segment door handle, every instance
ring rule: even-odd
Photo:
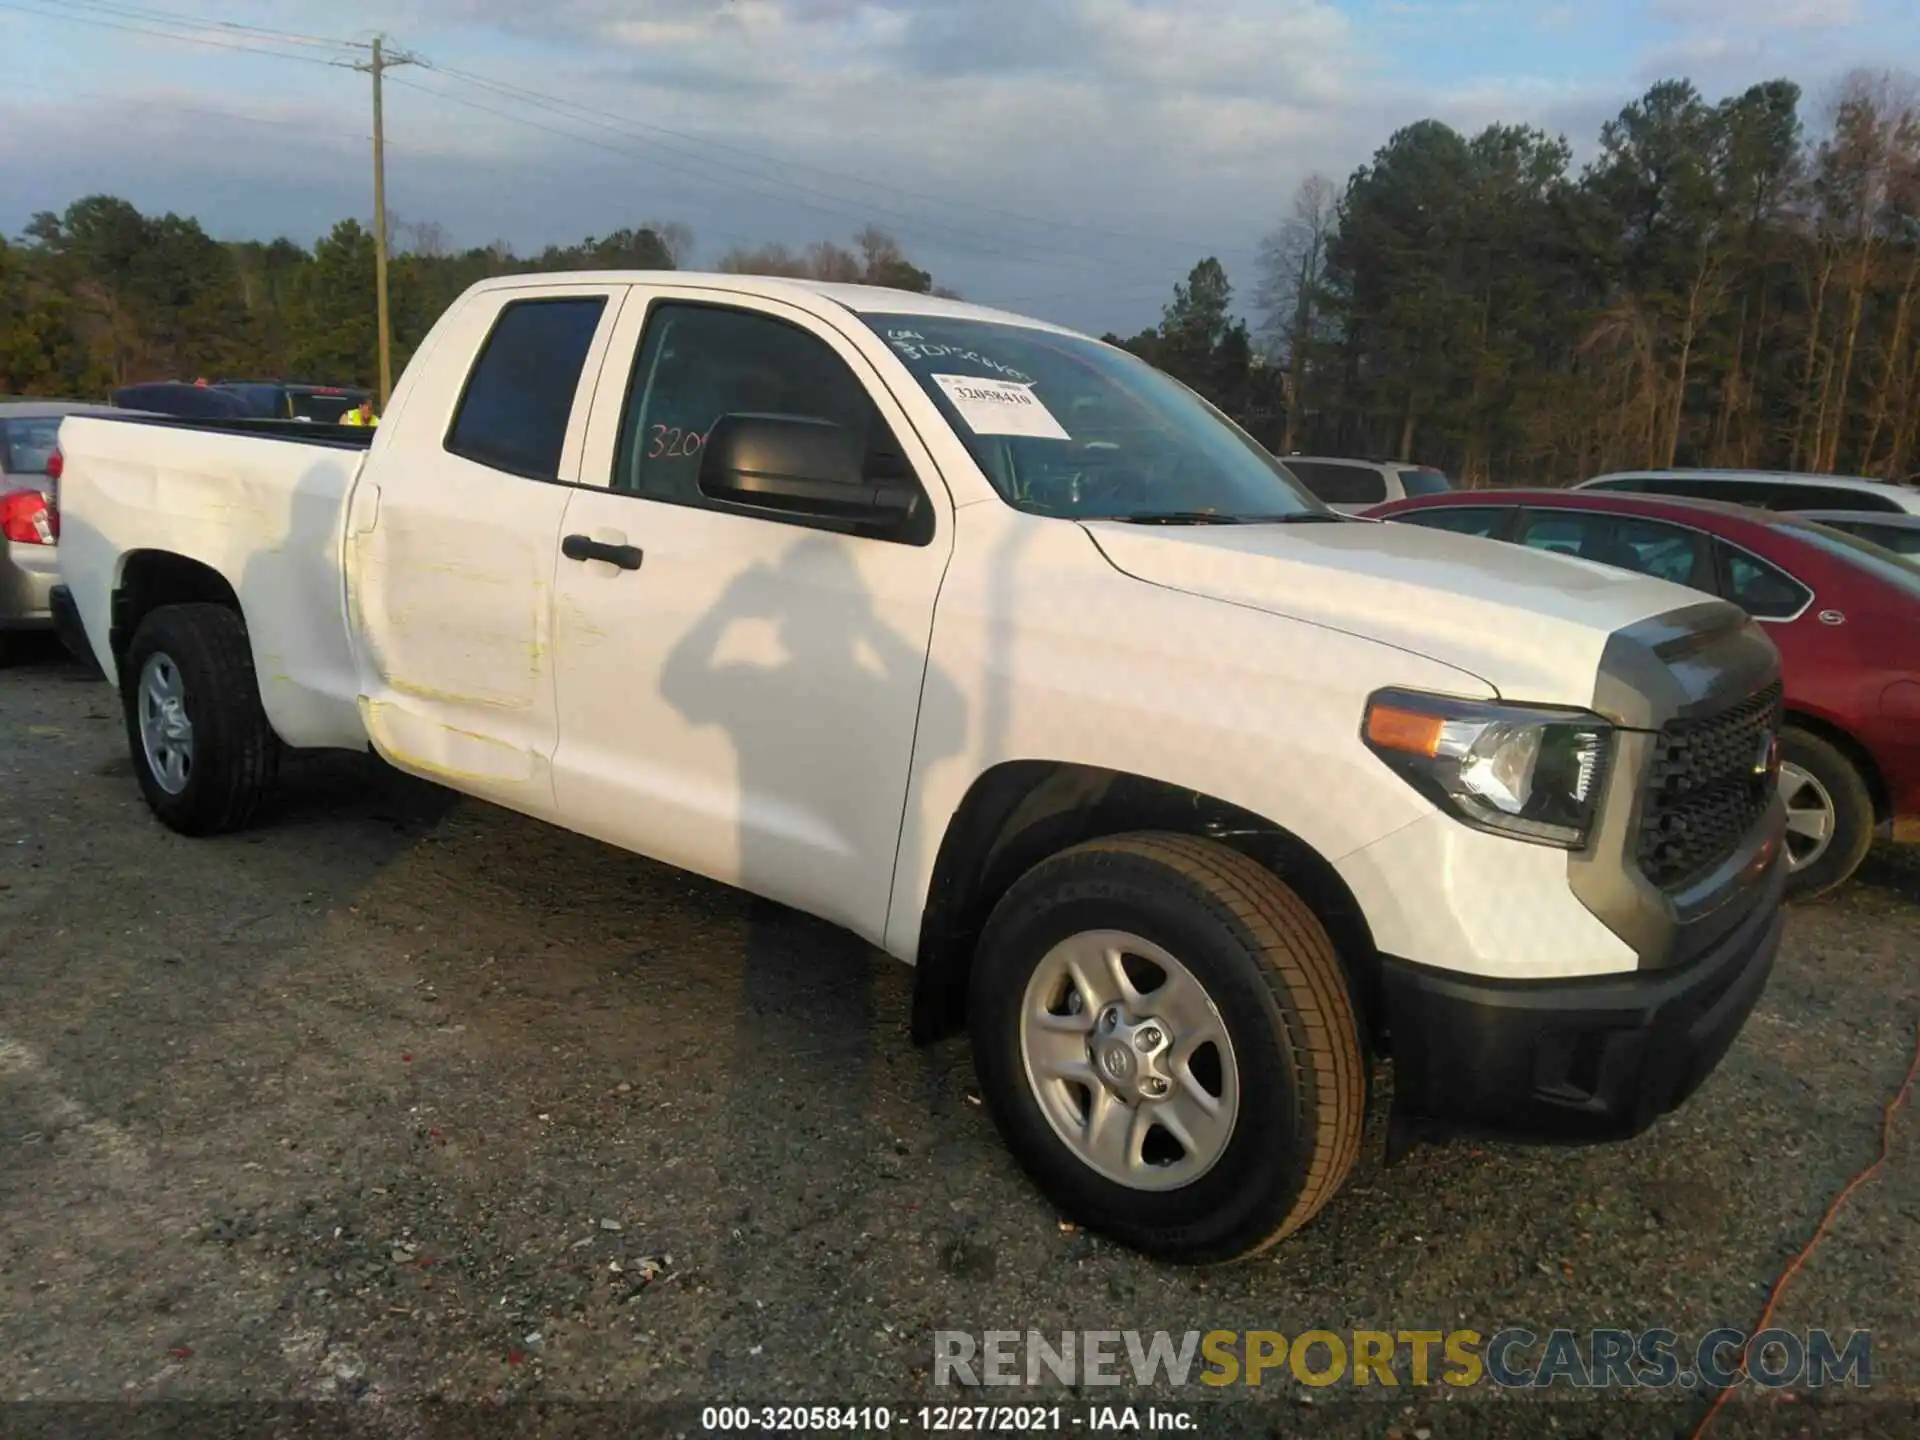
[[[561,549],[566,558],[577,561],[601,560],[630,571],[640,569],[644,553],[641,549],[630,545],[599,542],[584,534],[571,534],[564,537]]]

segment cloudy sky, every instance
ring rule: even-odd
[[[1299,179],[1317,168],[1341,180],[1401,123],[1432,115],[1468,129],[1496,119],[1539,123],[1589,150],[1600,122],[1655,79],[1685,74],[1713,97],[1781,73],[1808,87],[1810,119],[1838,77],[1854,66],[1920,68],[1920,5],[1910,0],[1107,0],[334,0],[0,0],[0,231],[90,192],[117,192],[146,210],[193,213],[217,236],[315,238],[343,215],[371,215],[367,80],[330,62],[351,54],[313,41],[365,41],[379,29],[429,63],[396,71],[387,95],[389,204],[402,221],[436,221],[458,245],[504,239],[523,250],[656,218],[685,222],[707,262],[737,243],[844,238],[869,221],[893,230],[916,260],[968,295],[1098,331],[1151,324],[1174,284],[1201,255],[1216,254],[1247,293],[1259,236],[1281,216]]]

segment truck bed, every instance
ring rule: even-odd
[[[132,424],[162,428],[279,439],[306,445],[363,450],[369,448],[376,433],[374,428],[275,418],[188,417],[137,411],[128,411],[120,414],[103,414],[92,417],[112,423]]]
[[[162,551],[172,575],[185,566],[202,586],[223,584],[240,601],[247,620],[264,709],[278,734],[294,746],[365,746],[346,616],[343,561],[344,513],[375,431],[272,420],[239,421],[129,415],[70,418],[61,425],[60,567],[96,659],[110,679],[116,679],[113,594],[149,572],[143,557]]]

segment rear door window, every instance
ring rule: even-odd
[[[1719,546],[1722,556],[1723,594],[1755,618],[1780,621],[1797,617],[1811,601],[1813,592],[1775,566],[1749,553],[1722,542]]]
[[[1303,461],[1286,458],[1281,462],[1310,491],[1328,505],[1361,505],[1382,503],[1388,499],[1385,477],[1374,467],[1325,461]]]
[[[1437,506],[1429,509],[1414,510],[1385,517],[1395,521],[1486,538],[1505,539],[1510,534],[1516,507],[1478,506]]]
[[[607,302],[605,295],[516,301],[504,306],[475,362],[444,446],[450,452],[484,466],[533,479],[556,480],[581,374]]]
[[[1711,589],[1709,553],[1704,536],[1697,532],[1658,521],[1596,512],[1530,511],[1525,528],[1524,543],[1531,548],[1565,554],[1687,586]]]
[[[1521,540],[1527,547],[1568,556],[1579,556],[1600,516],[1592,512],[1536,512],[1528,514]]]

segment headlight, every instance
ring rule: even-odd
[[[1363,729],[1364,741],[1381,759],[1435,803],[1473,827],[1514,838],[1572,849],[1584,845],[1590,833],[1612,748],[1612,728],[1606,721],[1587,713],[1462,700],[1389,689],[1370,697]]]

